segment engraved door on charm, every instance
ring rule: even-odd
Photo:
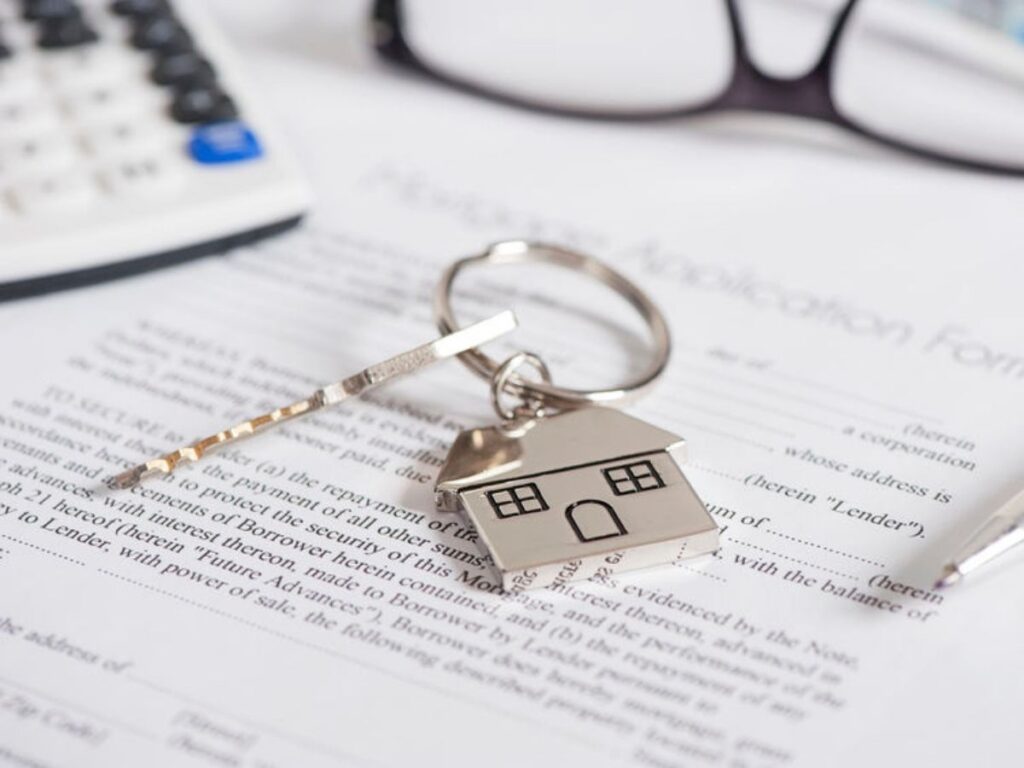
[[[596,499],[584,499],[571,504],[566,508],[565,515],[568,522],[579,541],[583,543],[593,541],[625,535],[627,532],[614,508],[606,502]]]

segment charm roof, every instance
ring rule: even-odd
[[[485,484],[662,450],[672,453],[681,463],[684,459],[685,443],[679,436],[608,407],[592,406],[533,421],[518,427],[499,425],[464,431],[458,436],[438,477],[436,490],[442,493],[455,491],[468,486]]]

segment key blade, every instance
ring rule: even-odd
[[[174,451],[133,467],[115,476],[112,480],[112,484],[115,488],[124,489],[135,486],[147,477],[157,474],[170,474],[179,464],[199,461],[207,452],[224,444],[242,439],[270,426],[323,407],[319,391],[309,398],[244,421],[230,428],[196,441]]]
[[[513,311],[505,311],[489,318],[373,365],[353,376],[321,389],[325,405],[332,405],[349,397],[357,396],[394,378],[412,373],[436,362],[455,356],[501,336],[515,329],[519,324]]]
[[[199,461],[209,451],[252,435],[274,425],[359,395],[392,379],[412,373],[434,363],[457,355],[501,336],[515,329],[519,323],[512,311],[505,311],[494,316],[371,366],[352,376],[318,390],[307,398],[244,421],[230,428],[201,439],[169,453],[130,468],[115,476],[111,482],[114,488],[125,489],[133,487],[150,475],[171,473],[179,464]]]

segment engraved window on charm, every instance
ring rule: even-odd
[[[646,460],[603,469],[602,472],[614,494],[618,496],[632,494],[664,487],[664,482],[650,461]]]
[[[537,485],[533,483],[524,484],[487,492],[486,496],[492,508],[499,518],[505,518],[519,515],[545,511],[549,509]]]

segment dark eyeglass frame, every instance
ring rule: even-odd
[[[1008,176],[1024,176],[1024,169],[970,159],[922,147],[885,135],[843,114],[836,104],[833,94],[835,62],[841,40],[859,0],[848,0],[835,17],[821,56],[809,71],[795,78],[774,77],[763,72],[752,60],[736,0],[722,0],[726,5],[733,48],[733,72],[731,80],[722,93],[701,104],[675,109],[627,112],[607,112],[554,105],[492,90],[433,68],[419,57],[408,43],[404,32],[402,0],[375,0],[372,12],[376,49],[384,58],[467,93],[514,106],[569,117],[622,121],[651,121],[730,110],[764,112],[813,119],[840,127],[869,140],[915,156],[958,168]]]

